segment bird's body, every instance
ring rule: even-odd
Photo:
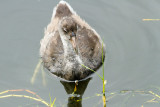
[[[83,65],[84,65],[94,70],[97,70],[102,64],[102,42],[100,36],[96,33],[97,32],[93,29],[83,20],[75,13],[69,4],[64,1],[60,1],[60,3],[54,8],[53,15],[51,21],[51,22],[47,27],[45,31],[45,35],[41,42],[40,55],[41,57],[45,67],[52,73],[64,79],[72,81],[76,80],[80,80],[85,78],[92,74],[93,72],[89,70],[82,66]],[[103,55],[105,55],[105,51],[103,49]]]

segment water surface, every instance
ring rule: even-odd
[[[117,93],[116,96],[108,100],[107,107],[139,107],[143,105],[145,107],[159,107],[160,103],[144,103],[154,97],[148,94],[133,94],[133,92],[128,92],[123,94],[119,91],[126,90],[134,91],[139,90],[152,91],[157,94],[160,94],[160,90],[158,89],[160,86],[159,78],[160,72],[160,41],[160,21],[142,21],[143,18],[148,18],[155,19],[160,18],[160,1],[156,0],[125,0],[121,1],[115,0],[92,0],[88,1],[84,0],[68,0],[69,3],[77,13],[97,31],[101,36],[106,46],[107,53],[105,63],[105,79],[108,81],[106,87],[106,94],[107,98],[111,93]],[[47,83],[45,87],[43,85],[41,72],[39,72],[33,85],[29,83],[39,59],[39,54],[40,40],[43,36],[44,29],[50,21],[52,14],[53,8],[58,2],[58,0],[2,0],[0,3],[0,53],[0,92],[9,89],[28,89],[35,92],[45,100],[49,102],[49,93],[53,100],[56,96],[56,101],[55,103],[57,107],[66,106],[68,102],[68,96],[61,82],[47,72],[45,74]],[[82,102],[83,107],[95,106],[98,107],[102,106],[101,97],[98,97],[94,94],[98,93],[101,94],[102,90],[102,83],[98,76],[94,75],[93,79],[89,82],[85,92],[84,93],[83,98],[89,97],[89,99],[84,99]],[[0,106],[7,107],[11,106],[14,107],[21,106],[34,107],[38,105],[40,107],[45,107],[41,103],[23,98],[5,98],[0,100]],[[98,73],[102,74],[101,68]]]

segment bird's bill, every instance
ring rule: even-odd
[[[77,49],[76,42],[76,36],[72,36],[74,37],[71,37],[71,42],[72,46],[76,53],[77,53]]]

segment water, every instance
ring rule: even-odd
[[[160,31],[159,32],[160,25],[160,21],[142,21],[143,18],[147,18],[156,19],[160,18],[160,1],[156,0],[125,0],[121,1],[113,0],[94,0],[90,1],[82,0],[70,0],[69,3],[77,13],[91,25],[102,37],[106,46],[107,53],[105,63],[105,79],[107,80],[106,93],[107,99],[111,93],[116,93],[116,96],[109,99],[107,103],[107,107],[141,107],[142,105],[145,107],[159,107],[160,103],[149,103],[145,102],[154,98],[149,94],[140,94],[132,92],[120,93],[120,91],[125,90],[135,91],[139,90],[148,91],[150,90],[157,94],[160,94],[159,85],[160,87],[159,77],[160,73],[159,69],[160,69]],[[45,100],[49,102],[50,99],[49,94],[52,98],[52,101],[56,96],[56,101],[55,103],[57,107],[66,106],[68,102],[68,96],[63,86],[60,81],[45,71],[46,85],[45,87],[43,84],[41,72],[39,72],[33,85],[29,83],[39,59],[39,54],[40,40],[43,36],[44,29],[50,21],[52,14],[53,7],[58,3],[58,0],[15,0],[17,1],[9,0],[2,0],[0,3],[0,50],[1,53],[0,58],[0,92],[13,89],[28,89],[35,92]],[[102,106],[101,97],[94,95],[97,93],[101,94],[102,90],[102,83],[98,76],[94,75],[93,79],[89,82],[82,98],[89,98],[82,101],[83,107],[93,106],[100,107]],[[40,107],[45,107],[41,103],[23,98],[9,97],[11,98],[0,98],[0,105],[4,107],[12,106],[13,107],[21,106],[34,107],[38,105]],[[24,92],[14,92],[14,94],[27,94]],[[101,68],[98,73],[102,74]]]

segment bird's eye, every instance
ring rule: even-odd
[[[64,32],[67,33],[67,29],[65,28],[63,28]]]

